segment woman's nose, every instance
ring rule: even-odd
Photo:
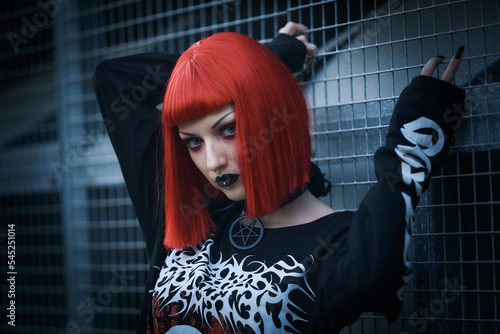
[[[225,151],[223,145],[216,140],[212,141],[206,142],[206,151],[207,169],[214,171],[223,167],[224,167],[227,162]]]

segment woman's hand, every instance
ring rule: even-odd
[[[452,58],[441,79],[442,80],[450,83],[454,80],[455,74],[459,66],[461,58],[462,53],[465,47],[461,45]],[[422,75],[431,76],[433,75],[434,71],[439,64],[443,61],[444,57],[440,56],[437,56],[430,59],[423,68],[421,72]]]
[[[279,29],[279,33],[287,34],[295,37],[304,43],[306,47],[306,53],[305,64],[309,67],[311,63],[311,58],[317,54],[317,47],[315,44],[309,43],[308,38],[308,34],[304,32],[309,28],[302,24],[289,21],[285,26]]]

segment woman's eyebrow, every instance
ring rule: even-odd
[[[234,113],[234,109],[233,111],[229,112],[228,113],[224,115],[213,124],[211,128],[213,129],[219,125],[226,117],[233,113]]]
[[[183,132],[179,131],[179,133],[187,136],[193,137],[197,136],[195,134]]]

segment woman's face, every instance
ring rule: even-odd
[[[233,104],[228,104],[207,115],[178,125],[179,134],[181,139],[185,144],[194,163],[212,185],[223,192],[230,200],[237,201],[245,199],[245,192],[236,159],[236,146],[235,142],[236,120],[234,108]]]

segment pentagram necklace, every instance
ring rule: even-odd
[[[232,245],[239,249],[246,250],[255,247],[261,240],[264,234],[264,227],[262,221],[258,218],[246,215],[237,218],[231,225],[229,231],[229,238]],[[281,207],[291,202],[301,195],[304,191],[298,188],[281,205]],[[305,192],[306,187],[304,187]]]
[[[236,219],[231,225],[229,231],[229,238],[232,245],[237,248],[243,250],[250,249],[257,245],[263,237],[264,231],[264,227],[262,221],[258,218],[253,217],[249,216],[243,216]]]

